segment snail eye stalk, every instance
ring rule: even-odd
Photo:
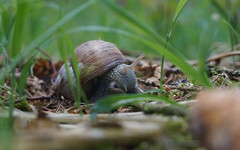
[[[126,70],[132,69],[133,71],[136,66],[144,56],[144,54],[141,54],[131,65],[128,65],[120,71],[122,72],[120,73],[124,74],[128,71]]]

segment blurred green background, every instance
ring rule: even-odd
[[[205,74],[205,60],[211,53],[220,53],[226,51],[230,51],[233,46],[238,44],[240,36],[234,33],[234,29],[239,35],[240,27],[240,0],[189,0],[174,25],[169,43],[175,48],[171,52],[164,48],[164,42],[161,37],[165,38],[171,25],[173,24],[173,20],[179,0],[103,0],[95,0],[61,0],[0,0],[0,44],[1,56],[5,48],[9,57],[5,56],[5,67],[1,67],[0,74],[0,85],[3,84],[8,73],[12,71],[26,60],[31,60],[23,67],[20,82],[12,81],[11,87],[18,92],[22,97],[31,62],[34,60],[29,58],[38,51],[35,47],[39,47],[49,53],[56,60],[62,59],[62,53],[66,52],[65,56],[69,54],[73,48],[88,40],[101,39],[115,43],[119,48],[130,52],[127,54],[136,56],[141,53],[145,53],[148,56],[154,56],[160,60],[162,53],[185,73],[202,85],[210,87],[210,83]],[[13,118],[12,113],[14,106],[14,97],[10,98],[9,123],[5,123],[5,120],[0,118],[0,131],[6,131],[11,128]],[[121,30],[132,34],[128,36],[114,32],[100,32],[99,26],[116,31]],[[198,59],[200,62],[197,69],[188,64],[185,58],[190,59]],[[0,138],[7,138],[5,132],[0,132]],[[223,18],[227,21],[233,29],[223,22]],[[0,58],[0,66],[2,66],[3,57]],[[37,53],[38,57],[44,57],[41,53]],[[123,9],[117,10],[119,5]],[[132,18],[129,14],[133,14]],[[10,59],[10,63],[6,60]],[[108,3],[113,2],[113,5]]]
[[[223,23],[221,15],[214,5],[212,5],[211,0],[190,0],[180,15],[179,19],[174,26],[172,36],[169,42],[188,59],[196,59],[200,54],[202,50],[209,53],[213,50],[226,50],[231,44],[229,29],[227,25]],[[63,16],[70,11],[86,2],[86,0],[27,0],[27,8],[26,16],[22,30],[23,34],[21,38],[22,42],[21,47],[22,51],[25,46],[54,24]],[[61,46],[64,50],[68,50],[65,43],[59,45],[59,40],[56,36],[59,34],[77,27],[98,26],[111,27],[128,31],[132,31],[134,27],[127,23],[102,4],[96,3],[92,5],[65,24],[42,45],[42,48],[52,55],[53,55],[55,59],[60,59],[58,50]],[[116,0],[114,1],[133,14],[139,19],[153,29],[163,37],[165,37],[174,15],[179,0]],[[115,43],[122,49],[133,51],[144,51],[151,50],[143,44],[130,38],[114,33],[84,31],[80,32],[65,33],[70,39],[74,47],[86,41],[96,39],[101,39]],[[15,16],[17,9],[17,0],[1,0],[0,8],[1,16],[0,41],[7,50],[10,55],[11,53],[13,38],[13,28]],[[240,5],[240,0],[218,0],[217,3],[223,8],[225,12],[230,14],[234,20],[236,25],[239,25],[240,15],[240,9],[238,9]],[[22,3],[26,0],[21,0]]]

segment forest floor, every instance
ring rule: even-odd
[[[15,135],[12,140],[13,144],[11,148],[28,150],[35,149],[121,149],[134,149],[138,150],[145,149],[204,149],[201,145],[215,149],[217,147],[211,144],[215,142],[206,142],[206,136],[205,132],[211,132],[216,127],[213,120],[208,124],[208,118],[205,113],[210,110],[193,109],[195,104],[202,99],[218,99],[222,92],[215,91],[215,93],[208,92],[201,94],[205,91],[204,87],[198,84],[193,80],[188,78],[183,72],[169,62],[165,62],[164,69],[164,85],[162,95],[180,104],[182,107],[169,104],[165,102],[148,100],[140,103],[121,107],[115,110],[110,114],[91,114],[91,109],[93,104],[80,104],[79,109],[74,102],[57,96],[53,81],[57,73],[63,62],[54,62],[50,59],[44,59],[40,58],[33,64],[33,75],[28,76],[26,86],[24,93],[28,96],[23,99],[16,93],[12,95],[12,90],[9,85],[11,77],[7,78],[5,83],[0,90],[3,102],[0,106],[0,118],[8,118],[8,113],[7,108],[10,103],[9,98],[14,98],[15,108],[13,112],[14,120],[14,127]],[[228,56],[239,55],[231,53],[225,53],[208,59],[207,73],[212,84],[215,88],[222,89],[232,89],[238,85],[240,74],[238,70],[240,66],[239,63],[231,64],[229,60]],[[161,66],[159,61],[149,60],[143,60],[136,66],[136,73],[138,80],[140,92],[150,91],[149,93],[155,95],[159,95]],[[225,99],[229,99],[229,95],[234,98],[238,96],[237,92],[230,93]],[[15,72],[14,77],[19,77],[21,73],[21,68]],[[222,112],[221,111],[210,109],[213,110],[213,116]],[[199,106],[211,106],[208,102],[204,102]],[[222,109],[229,104],[223,103],[218,108]],[[217,108],[219,100],[212,105]],[[201,125],[207,125],[203,130]],[[190,62],[193,66],[197,62]],[[233,112],[236,116],[239,112]],[[231,105],[236,105],[239,103],[234,103]],[[220,97],[224,99],[225,95]],[[216,136],[211,134],[212,138]],[[131,58],[127,58],[131,62]],[[223,120],[227,118],[219,118]]]

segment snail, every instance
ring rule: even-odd
[[[93,40],[84,43],[77,47],[74,51],[76,55],[78,64],[78,69],[80,72],[80,80],[82,88],[86,96],[90,103],[93,103],[102,98],[112,94],[129,93],[137,93],[138,86],[134,69],[138,62],[142,59],[144,55],[140,55],[132,64],[128,65],[126,64],[126,60],[123,55],[117,47],[112,43],[101,40]],[[55,81],[55,86],[57,87],[59,94],[63,96],[68,99],[73,100],[73,97],[70,85],[68,80],[66,68],[64,64],[60,69],[57,77]],[[73,82],[74,92],[77,92],[76,80],[72,66],[70,60],[68,63],[71,76]]]

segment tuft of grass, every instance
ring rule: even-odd
[[[92,4],[95,2],[91,1],[87,2],[66,14],[58,21],[47,30],[43,33],[41,34],[34,40],[23,49],[22,53],[20,53],[20,52],[23,42],[22,38],[24,34],[23,30],[24,28],[24,22],[26,18],[28,10],[28,8],[30,4],[30,0],[25,0],[27,1],[18,1],[17,5],[17,9],[16,18],[14,24],[14,28],[12,44],[12,49],[11,53],[13,58],[10,65],[8,63],[8,56],[6,51],[4,47],[0,43],[0,47],[5,59],[4,71],[0,78],[1,84],[2,86],[8,73],[9,74],[10,73],[11,88],[17,91],[21,98],[22,95],[23,97],[23,92],[26,85],[26,80],[29,73],[32,62],[34,57],[37,52],[36,50],[35,52],[35,47],[39,45],[46,40],[63,25],[70,20],[75,16],[86,9],[87,8]],[[12,95],[9,99],[8,111],[9,113],[8,122],[8,126],[10,130],[12,130],[13,122],[13,115],[14,103],[15,99]],[[27,63],[23,68],[21,71],[21,75],[19,79],[18,81],[14,75],[16,70],[15,68],[24,60],[24,59],[29,58],[30,56],[30,58]]]
[[[12,58],[16,57],[20,53],[22,46],[24,34],[24,28],[25,22],[28,12],[30,4],[31,3],[27,0],[23,0],[25,1],[17,1],[17,10],[15,18],[14,27],[13,35],[12,46],[12,55],[11,53]]]
[[[25,58],[32,55],[31,54],[34,52],[36,46],[40,45],[40,44],[48,38],[54,33],[63,25],[70,20],[75,16],[86,9],[95,2],[92,0],[90,1],[89,1],[80,6],[79,6],[68,13],[57,22],[44,32],[38,36],[38,37],[25,47],[21,54],[22,55],[17,55],[13,61],[12,61],[11,65],[11,69],[13,69]]]

